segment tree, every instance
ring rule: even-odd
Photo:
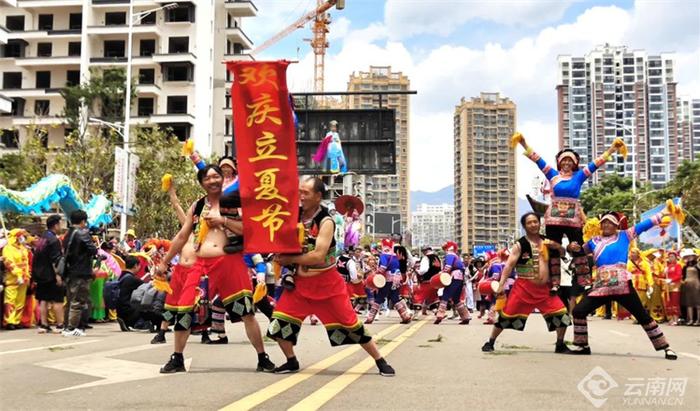
[[[194,166],[189,159],[184,159],[180,153],[181,147],[177,139],[171,134],[165,131],[157,129],[140,129],[137,134],[137,144],[132,149],[140,158],[140,166],[137,173],[137,211],[133,220],[133,225],[138,235],[142,237],[151,236],[158,236],[162,238],[172,238],[177,232],[180,226],[169,200],[168,195],[160,190],[162,176],[166,173],[171,173],[182,206],[185,211],[203,192],[196,179]]]
[[[106,122],[115,123],[124,121],[124,98],[126,91],[126,71],[122,68],[114,68],[103,70],[92,68],[90,72],[90,77],[88,81],[75,86],[70,86],[61,90],[61,94],[65,100],[63,115],[67,120],[70,127],[76,130],[80,128],[83,102],[87,111],[87,117],[97,117]],[[131,98],[132,102],[136,97],[136,87],[132,79]]]

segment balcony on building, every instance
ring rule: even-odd
[[[240,27],[238,27],[236,22],[232,21],[226,26],[225,32],[227,39],[235,44],[236,43],[240,44],[244,48],[248,50],[253,49],[253,43],[243,31]]]
[[[126,55],[126,40],[105,40],[103,43],[103,56],[91,57],[90,60],[91,64],[96,65],[126,65],[128,61]]]
[[[226,0],[224,3],[225,8],[236,16],[241,17],[252,17],[256,16],[258,11],[256,7],[252,1],[246,0]]]
[[[91,3],[93,8],[112,8],[114,9],[125,8],[129,6],[129,4],[133,2],[134,7],[154,7],[154,8],[158,6],[158,2],[151,0],[132,0],[134,1],[126,0],[92,0]]]

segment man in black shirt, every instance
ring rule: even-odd
[[[39,329],[39,333],[51,333],[52,330],[48,323],[48,316],[49,308],[52,307],[56,316],[57,321],[63,322],[64,317],[63,304],[65,291],[61,277],[56,273],[55,268],[63,254],[60,240],[58,239],[57,235],[60,229],[61,216],[57,215],[52,215],[46,220],[47,230],[40,239],[35,249],[32,267],[32,279],[37,283],[36,292],[36,298],[40,303],[40,311],[41,315]],[[62,328],[64,324],[58,324],[58,328]]]
[[[125,265],[125,271],[123,271],[119,279],[119,297],[117,301],[117,320],[122,331],[130,331],[129,327],[133,326],[139,317],[139,311],[131,305],[130,301],[133,291],[143,284],[143,281],[134,275],[139,266],[139,261],[136,257],[128,256],[124,259]]]
[[[81,314],[88,304],[90,283],[93,277],[93,261],[97,253],[97,248],[93,241],[87,228],[87,213],[82,210],[76,210],[70,213],[71,227],[64,240],[66,259],[66,266],[63,277],[66,283],[69,308],[67,328],[63,331],[63,336],[85,336],[84,327],[88,324],[81,324]]]

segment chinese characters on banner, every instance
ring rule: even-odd
[[[233,76],[232,97],[234,128],[244,226],[244,252],[249,253],[300,253],[301,249],[297,237],[297,225],[299,214],[298,179],[294,122],[286,81],[287,61],[267,62],[237,62],[227,62],[227,68]]]

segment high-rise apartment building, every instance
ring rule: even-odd
[[[692,140],[691,145],[691,158],[696,161],[700,155],[700,99],[693,99],[691,102],[691,111],[692,125],[691,136]]]
[[[654,187],[661,187],[673,177],[679,163],[677,99],[674,72],[673,54],[648,55],[645,50],[628,50],[625,46],[617,47],[602,45],[581,57],[563,55],[558,57],[558,76],[559,142],[561,148],[572,148],[580,154],[582,163],[590,161],[603,153],[616,137],[623,137],[629,149],[627,159],[617,156],[617,162],[609,162],[604,170],[615,171],[629,177],[635,174],[639,181],[650,181]],[[594,179],[598,178],[600,173],[595,173]]]
[[[130,64],[136,87],[136,98],[131,106],[130,127],[157,125],[162,128],[170,128],[179,139],[195,138],[197,147],[203,154],[231,152],[233,129],[231,121],[230,80],[222,59],[251,59],[248,53],[254,45],[242,30],[242,18],[256,16],[257,10],[252,1],[230,0],[214,0],[210,2],[177,2],[178,7],[164,7],[172,2],[148,0],[27,0],[0,0],[0,41],[8,40],[0,48],[0,94],[12,100],[9,114],[0,117],[0,128],[5,146],[13,148],[23,141],[30,126],[41,127],[48,136],[48,144],[61,146],[64,136],[71,131],[61,116],[65,103],[59,92],[62,87],[88,81],[92,71],[103,72],[117,67],[125,68]],[[133,6],[131,56],[127,56],[130,6]]]
[[[454,169],[455,239],[463,250],[470,250],[477,245],[504,245],[511,241],[516,230],[516,164],[515,151],[510,149],[509,141],[516,128],[516,105],[511,100],[496,93],[481,93],[479,97],[475,97],[469,100],[462,98],[454,113]]]
[[[439,247],[449,240],[453,240],[454,232],[454,204],[431,205],[427,204],[419,204],[414,212],[412,212],[412,242],[414,247],[428,246]]]
[[[382,96],[381,107],[396,110],[396,161],[397,175],[373,176],[366,181],[372,183],[367,189],[367,194],[371,193],[371,198],[367,200],[369,207],[377,212],[399,213],[401,217],[401,233],[409,227],[410,210],[409,199],[410,188],[409,179],[409,121],[410,117],[409,102],[409,95],[389,95]],[[410,86],[409,78],[400,72],[393,72],[390,66],[371,66],[368,72],[353,73],[350,77],[347,87],[348,91],[377,92],[408,91]],[[375,109],[380,107],[380,95],[348,95],[348,107],[352,109]]]
[[[681,97],[677,99],[677,113],[678,117],[677,126],[677,133],[676,133],[678,141],[677,146],[679,163],[684,160],[691,160],[694,158],[693,153],[693,121],[692,100],[687,97]]]

